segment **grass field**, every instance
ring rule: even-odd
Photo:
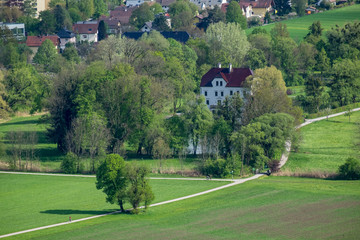
[[[298,153],[292,152],[289,157],[288,161],[284,167],[284,170],[297,171],[317,171],[336,172],[339,166],[344,163],[347,158],[351,156],[356,157],[360,154],[359,148],[354,145],[360,141],[359,136],[359,132],[360,112],[354,112],[351,116],[351,123],[348,116],[341,116],[313,123],[302,128],[301,127],[302,138],[302,142]]]
[[[300,95],[305,95],[305,86],[303,85],[299,86],[295,86],[289,87],[286,89],[290,89],[292,90],[292,94],[290,95],[289,96],[289,97],[294,98]]]
[[[54,176],[14,175],[1,173],[0,176],[0,235],[4,234],[66,221],[71,216],[73,220],[86,217],[114,211],[119,209],[117,205],[112,205],[105,202],[105,194],[95,188],[95,178],[68,177]],[[172,199],[192,194],[220,186],[229,182],[203,181],[171,180],[151,180],[151,184],[155,197],[154,203]],[[128,204],[125,207],[130,208]]]
[[[360,233],[360,181],[336,181],[283,177],[264,177],[264,178],[187,200],[151,208],[144,214],[136,215],[123,215],[119,214],[54,228],[16,236],[12,239],[357,239]]]
[[[342,26],[349,22],[356,20],[360,20],[360,4],[357,5],[349,6],[320,13],[309,15],[302,17],[283,21],[281,22],[286,24],[291,37],[296,41],[301,41],[306,35],[309,32],[308,27],[315,21],[320,21],[325,33],[326,32],[336,25]],[[270,24],[262,27],[269,32],[274,26],[274,24]],[[245,30],[248,34],[251,33],[252,29]]]
[[[10,149],[10,145],[6,140],[6,134],[11,131],[22,131],[27,132],[32,131],[36,131],[38,136],[39,142],[36,147],[36,154],[39,160],[35,163],[37,167],[36,170],[44,172],[60,172],[60,165],[64,155],[58,150],[56,144],[51,143],[46,137],[46,133],[48,125],[41,122],[41,116],[32,116],[30,117],[15,117],[7,122],[0,124],[0,136],[6,149]],[[180,171],[191,171],[198,165],[199,159],[193,158],[188,158],[184,159],[182,164],[177,158],[164,159],[162,163],[162,167],[160,170],[160,162],[158,159],[154,159],[144,156],[144,158],[140,158],[137,156],[131,156],[127,161],[136,161],[141,164],[145,165],[154,172],[158,174],[158,171],[168,173],[174,173]],[[85,169],[90,169],[90,160],[85,158],[83,162]],[[0,161],[5,162],[9,160],[10,156],[0,156]]]

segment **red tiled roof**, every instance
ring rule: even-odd
[[[110,11],[110,18],[113,19],[119,20],[121,23],[122,24],[128,24],[129,22],[130,16],[131,18],[132,12],[138,7],[127,7],[121,6],[114,9],[115,10]]]
[[[86,24],[74,24],[73,27],[73,31],[79,34],[93,34],[97,33],[98,29],[98,23],[88,23]]]
[[[26,45],[30,47],[40,47],[43,42],[47,39],[51,40],[56,47],[59,45],[59,37],[57,35],[53,35],[51,36],[28,36],[26,41]]]
[[[213,68],[210,70],[202,77],[200,87],[212,87],[212,83],[211,83],[214,78],[222,78],[227,82],[226,87],[242,87],[245,80],[248,76],[253,75],[253,73],[251,69],[247,68],[233,68],[232,72],[230,74],[229,72],[229,68]]]

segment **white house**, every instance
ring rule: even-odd
[[[65,45],[68,43],[76,44],[76,35],[70,31],[69,31],[65,29],[61,29],[57,34],[60,40],[60,49],[61,53],[65,48]]]
[[[144,3],[145,2],[152,2],[155,0],[126,0],[126,7],[134,6],[138,6]]]
[[[204,95],[206,99],[206,103],[210,109],[211,109],[217,106],[217,104],[222,103],[225,99],[226,96],[231,96],[237,93],[243,98],[244,94],[247,90],[244,86],[244,83],[247,77],[253,74],[252,70],[248,68],[233,68],[230,63],[228,68],[221,68],[221,65],[219,64],[218,68],[212,68],[202,77],[200,87],[200,94]]]
[[[4,28],[3,29],[7,28],[12,32],[13,36],[19,40],[24,40],[25,38],[25,24],[23,23],[4,23],[0,22],[0,28]]]
[[[98,22],[96,21],[85,21],[83,22],[77,22],[77,23],[73,25],[73,32],[79,35],[79,41],[97,42],[98,40]]]
[[[216,4],[219,7],[221,7],[221,5],[227,3],[227,0],[190,0],[191,3],[193,3],[198,6],[199,9],[211,8],[211,9],[215,7]]]

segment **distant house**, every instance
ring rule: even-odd
[[[253,16],[253,8],[251,3],[244,2],[240,2],[239,4],[242,10],[242,14],[247,18],[249,18]],[[229,3],[226,3],[221,5],[221,9],[225,14],[227,11],[227,9],[229,5]]]
[[[187,32],[183,31],[175,31],[171,32],[163,31],[164,32],[160,32],[166,39],[171,38],[183,43],[186,43],[190,36]],[[122,35],[124,36],[132,39],[137,40],[146,32],[126,32]],[[148,33],[147,31],[146,34]]]
[[[272,11],[274,5],[274,1],[272,0],[241,0],[239,4],[242,10],[244,15],[248,18],[249,17],[255,16],[263,18],[265,16],[266,12],[268,12]],[[225,13],[226,13],[226,9],[229,4],[226,3],[221,6],[221,10]]]
[[[190,0],[190,2],[198,6],[199,9],[203,10],[207,8],[214,8],[217,4],[217,6],[221,7],[221,5],[226,3],[228,1],[224,0]]]
[[[102,21],[107,25],[107,34],[121,34],[121,24],[120,20],[119,20],[115,18],[108,17],[103,15],[99,18],[99,22]]]
[[[145,23],[141,29],[139,29],[143,32],[150,32],[152,29],[152,22],[145,22]]]
[[[58,36],[56,35],[52,35],[50,36],[28,36],[26,41],[26,45],[32,50],[32,55],[30,58],[32,61],[33,56],[37,53],[38,49],[42,44],[45,40],[49,39],[54,45],[54,46],[58,51],[60,44],[60,40]]]
[[[25,38],[25,24],[23,23],[4,23],[0,22],[0,28],[4,29],[6,28],[10,30],[15,38],[18,40],[24,40]]]
[[[146,0],[148,1],[142,0],[126,0],[126,6],[129,7],[134,6],[138,6],[146,2],[148,3],[149,2],[154,2],[154,0]]]
[[[60,40],[60,49],[61,53],[65,48],[65,45],[68,43],[76,44],[76,35],[72,32],[68,30],[64,29],[61,29],[57,34]]]
[[[163,10],[166,12],[168,11],[169,7],[172,3],[176,1],[177,0],[157,0],[155,1],[161,5]]]
[[[210,109],[215,108],[217,104],[221,104],[224,100],[226,96],[231,96],[235,94],[239,94],[243,99],[246,88],[244,87],[244,83],[247,77],[254,74],[249,68],[233,68],[230,63],[228,68],[221,68],[221,64],[216,68],[212,68],[202,77],[200,87],[200,94],[205,96],[207,105]]]
[[[79,35],[79,41],[97,42],[98,40],[98,22],[96,21],[85,21],[83,22],[77,22],[77,23],[73,25],[73,32]]]

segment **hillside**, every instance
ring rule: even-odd
[[[315,21],[320,21],[323,28],[325,32],[329,30],[336,25],[342,26],[348,22],[356,20],[360,20],[360,4],[341,8],[328,11],[315,14],[309,15],[299,18],[292,19],[283,21],[281,22],[286,24],[291,37],[297,41],[301,41],[305,37],[308,32],[308,27]],[[274,23],[267,25],[261,27],[265,29],[270,32],[274,25]],[[251,28],[245,31],[248,33],[251,33],[252,29]]]

